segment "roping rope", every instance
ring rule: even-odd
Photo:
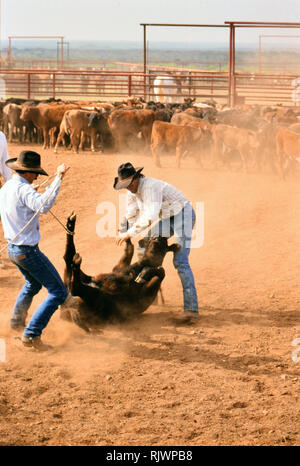
[[[9,241],[8,241],[6,245],[0,249],[0,256],[3,251],[19,237],[21,233],[23,233],[36,217],[47,202],[57,187],[57,183],[55,183],[53,187],[50,191],[48,195],[39,208],[34,214],[28,222],[24,226],[15,236],[14,238]],[[67,232],[69,234],[74,236],[74,232],[69,231],[55,215],[49,209],[49,211],[53,216],[63,227]],[[56,176],[56,173],[55,175],[51,175],[48,179],[39,185],[34,187],[36,188],[42,186],[52,178]]]

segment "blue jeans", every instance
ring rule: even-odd
[[[25,278],[25,283],[20,292],[15,303],[12,316],[9,324],[13,327],[25,325],[26,317],[34,296],[40,291],[43,285],[48,291],[48,296],[35,311],[24,331],[24,336],[29,337],[36,337],[41,335],[42,331],[47,325],[51,317],[61,303],[62,304],[66,299],[68,294],[65,286],[60,276],[55,268],[46,256],[39,250],[38,245],[34,246],[19,246],[10,244],[8,247],[8,255],[10,259],[18,268]]]
[[[173,262],[174,266],[177,271],[182,284],[183,294],[184,310],[196,313],[198,313],[198,304],[197,293],[195,285],[194,276],[189,263],[189,259],[192,231],[196,219],[194,210],[191,204],[187,203],[183,209],[176,215],[169,218],[163,219],[150,231],[148,236],[154,237],[159,236],[169,237],[174,235],[176,242],[182,247],[174,255]]]

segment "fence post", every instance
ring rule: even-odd
[[[128,76],[128,96],[131,96],[132,86],[132,78],[130,74]]]
[[[29,72],[27,75],[27,99],[29,100],[31,97],[31,75]]]
[[[53,73],[52,84],[52,91],[53,97],[55,100],[56,90],[56,75],[57,74]]]
[[[232,80],[232,104],[234,108],[237,103],[236,86],[236,77],[237,76],[233,75]]]

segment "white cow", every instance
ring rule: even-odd
[[[292,81],[292,85],[294,88],[292,92],[292,101],[296,104],[294,105],[299,105],[300,97],[300,78],[298,77]]]
[[[175,96],[182,93],[181,88],[181,82],[180,78],[169,76],[157,76],[154,81],[153,85],[153,89],[155,96],[155,102],[168,103],[178,103],[183,102],[183,97],[177,97]]]

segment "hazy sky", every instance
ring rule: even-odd
[[[110,40],[143,41],[141,22],[154,22],[208,24],[223,24],[226,20],[247,21],[284,21],[289,22],[300,21],[300,0],[1,0],[2,9],[1,26],[1,39],[5,39],[10,35],[64,35],[67,40]],[[228,39],[228,31],[224,29],[168,28],[160,28],[156,27],[149,29],[148,39],[159,41],[180,41],[184,38],[188,41],[222,41]],[[280,30],[253,29],[249,31],[239,29],[238,34],[241,41],[254,41],[263,33],[300,34],[300,29]]]

